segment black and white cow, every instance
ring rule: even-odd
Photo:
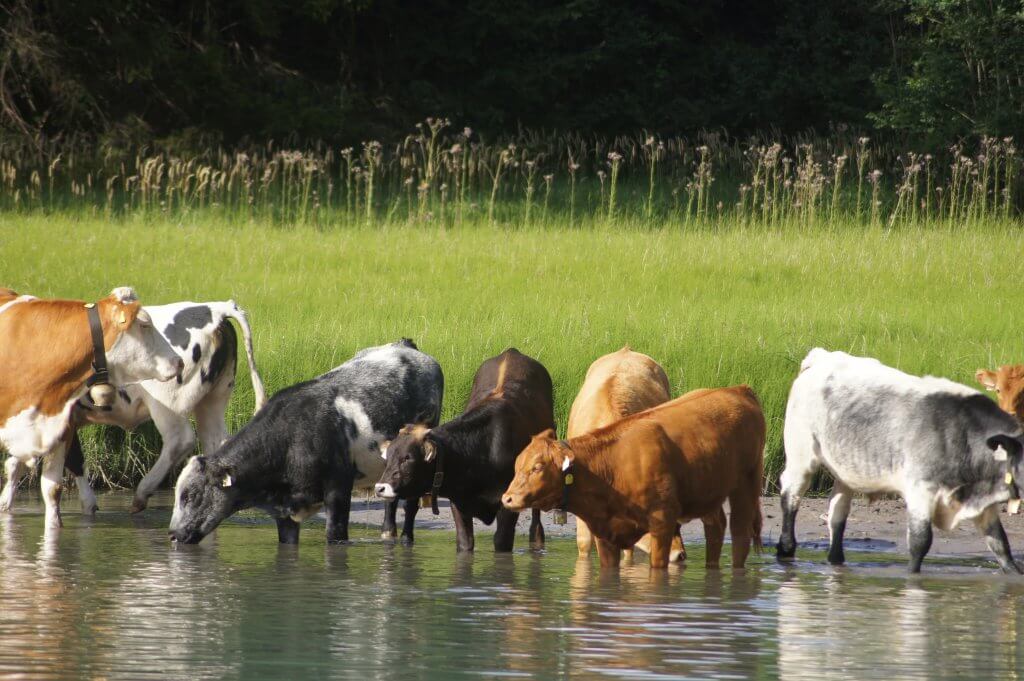
[[[439,420],[443,389],[443,375],[437,360],[418,350],[413,342],[405,339],[394,343],[362,350],[347,362],[320,377],[279,391],[253,419],[211,456],[193,457],[182,471],[177,482],[169,535],[178,542],[197,543],[237,510],[259,507],[276,519],[280,543],[298,543],[299,523],[324,505],[327,521],[327,541],[347,541],[352,490],[372,487],[384,469],[383,452],[405,423],[422,423],[432,427]],[[417,499],[406,500],[404,538],[411,542]],[[393,535],[397,499],[388,505],[383,536]]]
[[[170,471],[195,450],[196,439],[189,419],[194,416],[203,453],[209,454],[218,449],[228,436],[225,414],[235,384],[237,357],[237,335],[228,319],[234,319],[241,329],[255,398],[255,411],[259,410],[266,402],[265,390],[254,360],[251,331],[245,312],[231,300],[224,302],[184,302],[145,307],[157,328],[184,362],[185,369],[176,381],[161,382],[151,380],[121,388],[110,412],[91,409],[80,402],[73,415],[76,425],[103,424],[133,430],[149,420],[153,421],[162,438],[162,447],[158,460],[137,487],[131,509],[134,514],[145,509],[148,501]],[[96,499],[86,476],[81,449],[76,436],[70,448],[66,466],[76,476],[83,511],[88,514],[96,511]]]
[[[1019,507],[1018,480],[1024,479],[1024,463],[1021,428],[1014,418],[977,390],[940,378],[911,376],[873,360],[816,348],[806,356],[789,395],[784,430],[786,465],[781,477],[782,529],[776,555],[782,560],[795,556],[795,518],[800,501],[816,469],[823,466],[835,479],[828,515],[830,534],[829,562],[844,563],[843,536],[853,493],[900,493],[907,505],[910,572],[918,572],[932,541],[932,525],[948,530],[964,520],[974,521],[1004,572],[1019,572],[999,517],[1000,504],[1009,500],[1012,511]]]

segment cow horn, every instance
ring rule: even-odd
[[[116,389],[111,385],[107,383],[99,383],[89,388],[89,394],[93,403],[100,407],[112,407],[116,398]]]

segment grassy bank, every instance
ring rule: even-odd
[[[781,428],[788,388],[807,349],[819,345],[873,356],[913,373],[933,373],[971,384],[977,367],[1024,360],[1024,343],[1017,312],[1020,284],[1014,264],[1023,244],[1017,223],[986,222],[965,230],[907,228],[899,230],[832,224],[813,229],[642,230],[639,225],[572,229],[550,222],[512,231],[480,226],[448,231],[421,226],[325,231],[256,223],[241,227],[211,219],[188,221],[120,221],[54,216],[0,214],[0,283],[38,295],[97,299],[116,285],[133,284],[145,303],[234,298],[251,313],[258,362],[271,392],[342,363],[359,348],[408,336],[441,362],[447,378],[444,419],[459,413],[478,363],[512,345],[544,362],[555,380],[557,420],[563,430],[569,408],[590,361],[627,343],[664,364],[676,394],[695,387],[750,383],[761,396],[769,421],[768,490],[782,465]],[[112,484],[131,484],[147,464],[158,441],[144,434],[128,437],[92,428],[85,445],[95,471]],[[243,370],[229,416],[230,429],[238,429],[251,415],[252,395]]]

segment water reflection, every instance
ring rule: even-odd
[[[1023,654],[1018,639],[1024,581],[996,576],[989,570],[961,564],[922,578],[907,578],[897,561],[836,569],[810,561],[783,567],[764,559],[739,572],[704,570],[701,546],[691,546],[689,564],[652,575],[642,558],[617,570],[602,570],[595,560],[578,560],[572,540],[550,541],[546,552],[455,554],[450,534],[422,531],[414,548],[378,541],[373,527],[342,547],[307,541],[297,547],[277,545],[273,526],[249,519],[227,524],[200,545],[175,548],[166,541],[166,517],[157,512],[142,522],[109,511],[90,524],[71,518],[61,533],[44,534],[41,512],[34,511],[0,519],[0,674],[37,678],[62,677],[240,679],[288,678],[369,679],[508,675],[542,679],[554,675],[653,678],[899,678],[957,676],[1014,678]]]

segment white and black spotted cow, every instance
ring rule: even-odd
[[[910,570],[917,573],[932,541],[932,524],[947,530],[964,520],[974,521],[1004,571],[1021,572],[1014,560],[999,515],[1000,504],[1009,501],[1015,509],[1019,503],[1018,480],[1024,479],[1021,430],[1016,420],[977,390],[941,378],[912,376],[870,359],[816,348],[807,355],[790,392],[784,425],[785,469],[780,479],[783,522],[777,554],[781,560],[795,556],[795,518],[800,500],[815,470],[823,466],[835,479],[828,515],[831,540],[828,558],[831,563],[844,563],[843,536],[853,493],[899,493],[907,503]]]
[[[277,520],[280,543],[298,542],[299,522],[325,506],[328,542],[347,541],[352,490],[372,488],[386,466],[382,454],[404,424],[417,423],[433,428],[439,420],[443,389],[443,374],[437,360],[418,350],[412,341],[405,340],[360,351],[352,359],[322,376],[279,391],[252,420],[212,455],[193,457],[181,472],[175,490],[175,503],[169,535],[178,542],[197,543],[237,510],[260,507]],[[411,541],[417,499],[408,499],[405,506],[404,540]],[[383,536],[394,536],[397,499],[388,504]]]
[[[255,398],[255,410],[259,410],[266,402],[265,390],[254,360],[251,331],[245,312],[232,301],[200,303],[182,302],[145,308],[157,328],[184,362],[184,370],[175,381],[161,382],[151,380],[119,389],[117,400],[110,411],[100,411],[79,403],[74,414],[75,424],[107,424],[131,430],[152,419],[162,438],[162,447],[158,460],[137,487],[131,510],[134,514],[145,509],[148,501],[170,471],[195,449],[196,439],[189,418],[194,415],[199,440],[204,453],[213,453],[228,437],[225,415],[235,382],[237,357],[237,335],[228,319],[234,319],[241,329]],[[96,511],[96,500],[84,471],[81,449],[76,436],[65,466],[76,476],[84,513]]]

